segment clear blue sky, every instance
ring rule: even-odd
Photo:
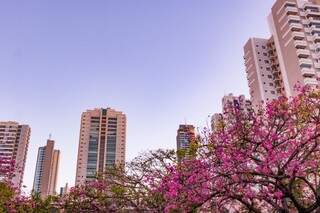
[[[32,131],[24,180],[29,190],[32,186],[38,146],[44,145],[50,133],[56,141],[56,145],[61,151],[61,157],[58,187],[67,182],[73,185],[75,175],[81,112],[94,107],[111,107],[126,113],[128,121],[127,126],[127,161],[145,150],[163,148],[175,148],[175,138],[178,125],[186,121],[199,127],[205,126],[210,114],[221,111],[221,97],[230,92],[247,95],[248,91],[244,68],[242,47],[250,36],[270,36],[266,18],[272,6],[273,0],[133,0],[34,0],[24,1],[12,0],[0,2],[0,120],[14,120],[31,125]]]

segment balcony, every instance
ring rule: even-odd
[[[312,68],[303,68],[302,67],[301,72],[304,77],[313,77],[315,74],[315,70]]]
[[[309,50],[305,49],[297,49],[297,54],[299,58],[308,58],[310,55],[311,54]]]
[[[306,66],[310,66],[310,68],[313,64],[312,60],[311,59],[301,58],[300,57],[299,62],[300,67]]]
[[[291,23],[290,22],[289,27],[291,30],[292,31],[298,31],[302,29],[303,27],[303,25],[299,23]]]
[[[307,2],[304,4],[304,8],[307,10],[309,9],[313,10],[311,9],[316,9],[320,8],[320,6],[318,5],[312,4],[314,3]]]
[[[311,24],[316,23],[314,24],[319,24],[320,22],[320,18],[318,17],[311,17],[308,19],[308,23]]]
[[[279,75],[280,75],[281,72],[280,69],[273,69],[272,72],[274,76]]]
[[[316,43],[320,42],[320,36],[318,34],[314,34],[313,37],[313,41]]]
[[[306,16],[307,18],[316,17],[320,17],[320,11],[318,10],[313,9],[309,9],[307,10],[306,11]]]
[[[305,38],[305,34],[302,32],[293,32],[292,35],[294,40],[303,40]]]
[[[284,7],[296,7],[297,4],[295,2],[289,1],[285,1],[283,5],[281,6]]]
[[[313,25],[310,27],[310,31],[315,33],[316,32],[320,32],[320,28],[315,25]]]
[[[280,85],[281,85],[281,81],[282,82],[280,78],[275,78],[277,79],[274,79],[275,84]]]
[[[270,54],[269,57],[270,59],[275,60],[278,58],[276,54]]]
[[[273,76],[273,80],[274,82],[278,82],[279,81],[280,83],[281,79],[280,76]]]
[[[306,77],[308,78],[304,78],[304,80],[303,80],[305,85],[317,85],[318,83],[316,79],[314,78],[310,78]]]
[[[301,21],[300,16],[296,15],[289,15],[287,16],[288,20],[295,20],[300,21],[300,19]]]
[[[298,15],[298,9],[295,7],[286,7],[285,10],[286,14],[289,15]]]
[[[302,49],[306,48],[307,46],[307,42],[303,40],[298,40],[294,41],[295,48]]]

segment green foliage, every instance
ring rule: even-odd
[[[6,204],[13,198],[14,194],[14,192],[12,188],[5,182],[0,182],[0,212],[6,212]]]

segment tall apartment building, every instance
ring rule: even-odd
[[[189,125],[185,124],[183,125],[179,125],[179,129],[177,131],[176,141],[177,143],[177,150],[185,149],[189,148],[190,144],[195,138],[195,128],[193,125]]]
[[[277,53],[274,47],[274,42],[272,38],[268,40],[259,38],[250,38],[244,47],[245,51],[245,62],[248,82],[251,99],[253,106],[257,106],[267,102],[280,96],[280,95],[284,95],[283,81],[280,75],[280,71]]]
[[[320,2],[317,0],[277,0],[273,6],[268,17],[269,26],[271,33],[270,39],[250,38],[244,47],[244,55],[247,77],[250,90],[251,99],[254,106],[260,105],[281,95],[289,97],[296,94],[294,87],[297,84],[314,86],[320,84],[317,79],[320,75]]]
[[[82,113],[81,120],[80,134],[78,152],[76,178],[76,185],[89,181],[95,178],[97,174],[105,172],[106,168],[115,165],[124,165],[125,161],[126,135],[126,116],[122,112],[109,108],[100,108],[98,109],[88,110]]]
[[[251,101],[247,99],[246,99],[244,95],[236,96],[235,96],[231,93],[227,95],[225,95],[222,99],[222,113],[215,113],[211,118],[211,127],[213,131],[216,129],[219,124],[219,121],[224,118],[228,118],[230,115],[230,110],[232,110],[236,108],[244,112],[245,113],[247,113],[253,110]]]
[[[13,160],[15,163],[15,169],[12,180],[11,180],[14,186],[20,189],[22,184],[27,154],[30,136],[31,128],[27,125],[22,125],[17,122],[9,121],[0,122],[0,157],[5,158],[9,160]],[[1,178],[1,173],[0,176]]]
[[[49,195],[55,195],[56,193],[56,188],[58,172],[60,154],[59,150],[54,149],[54,140],[49,139],[47,142],[46,146],[40,147],[39,146],[36,165],[34,180],[33,185],[33,192],[38,193],[39,193],[42,198],[44,198],[48,196]]]

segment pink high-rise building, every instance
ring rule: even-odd
[[[17,122],[9,121],[4,122],[0,122],[0,157],[5,158],[9,160],[13,160],[15,163],[15,168],[14,175],[11,181],[12,181],[13,185],[19,189],[20,189],[22,184],[25,166],[26,159],[28,148],[30,136],[31,128],[27,125],[22,125]],[[1,179],[1,173],[0,176]]]
[[[268,17],[269,26],[271,33],[270,39],[250,38],[244,47],[244,55],[247,77],[250,90],[251,99],[254,106],[256,106],[283,95],[290,97],[296,94],[294,87],[297,84],[314,86],[320,84],[317,79],[320,75],[320,2],[315,0],[277,0],[273,6]]]
[[[107,167],[111,167],[117,165],[125,165],[126,133],[126,116],[122,112],[116,111],[110,108],[100,108],[98,109],[88,110],[82,113],[81,120],[80,134],[78,152],[76,178],[76,185],[89,181],[95,178],[97,174],[105,173]]]
[[[60,151],[55,149],[54,148],[55,141],[50,139],[47,142],[46,146],[40,147],[39,146],[35,173],[33,187],[33,192],[38,193],[40,194],[42,198],[44,198],[50,195],[55,195],[56,193],[56,188],[58,172],[60,153]]]

